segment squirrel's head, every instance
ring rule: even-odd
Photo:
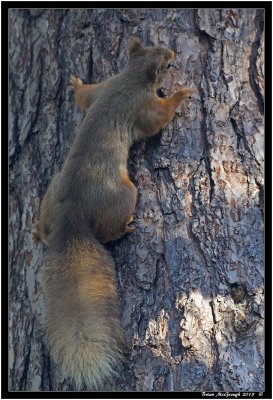
[[[142,47],[141,43],[139,39],[135,37],[130,37],[127,43],[129,55],[129,66],[135,69],[137,68],[147,79],[147,80],[153,84],[157,87],[161,85],[166,74],[173,61],[174,57],[174,53],[172,50],[159,46],[146,47]]]

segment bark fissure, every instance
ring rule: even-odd
[[[220,64],[220,72],[222,80],[225,86],[227,93],[229,90],[228,82],[227,80],[224,71],[224,41],[222,36],[221,39],[221,47]]]
[[[41,105],[42,91],[42,82],[44,71],[43,69],[44,65],[42,54],[42,52],[40,52],[38,59],[39,60],[40,68],[40,73],[38,77],[37,90],[38,95],[37,97],[37,101],[35,109],[34,116],[33,120],[32,120],[29,128],[24,140],[23,146],[29,143],[32,139],[34,132],[34,128],[37,122],[40,115],[41,109],[40,110]],[[39,133],[37,130],[35,133]]]
[[[256,185],[258,186],[259,190],[259,207],[261,211],[263,216],[264,216],[264,202],[265,204],[264,195],[264,188],[262,184],[255,178]]]
[[[241,153],[240,148],[240,143],[242,142],[244,146],[244,148],[250,155],[255,161],[258,166],[261,166],[261,163],[256,159],[255,155],[249,146],[247,142],[246,136],[244,132],[243,126],[240,126],[236,118],[230,115],[230,119],[233,130],[237,138],[237,150],[242,163],[243,165],[245,161],[245,156]]]
[[[264,114],[264,101],[263,96],[260,91],[259,87],[256,81],[256,77],[258,77],[257,64],[258,52],[259,46],[260,48],[261,37],[264,30],[264,10],[262,9],[256,11],[256,15],[254,20],[256,27],[256,36],[254,40],[251,45],[251,50],[249,66],[249,81],[255,95],[257,99],[259,110],[262,115]]]
[[[92,48],[90,48],[90,51],[88,59],[88,74],[87,76],[88,82],[93,83],[93,57]]]
[[[245,158],[243,154],[241,153],[240,148],[240,144],[243,140],[244,147],[246,148],[246,141],[243,134],[241,132],[237,123],[236,119],[230,115],[230,121],[234,132],[236,136],[237,142],[237,152],[240,158],[242,164],[244,164],[245,160]]]
[[[211,145],[209,142],[207,132],[207,125],[211,122],[208,122],[209,118],[208,119],[207,112],[205,106],[205,102],[204,98],[205,94],[201,88],[201,110],[202,114],[201,131],[203,137],[204,143],[203,158],[205,162],[206,167],[209,178],[210,186],[209,199],[210,203],[211,203],[214,193],[215,187],[215,183],[212,176],[212,171],[210,157],[210,153]]]
[[[57,90],[56,91],[56,95],[54,100],[59,107],[60,111],[58,113],[56,117],[56,137],[58,138],[55,146],[58,160],[60,160],[60,166],[63,160],[62,139],[60,132],[63,125],[64,103],[65,96],[64,95],[68,82],[66,82],[67,76],[62,72],[66,70],[65,66],[66,44],[66,36],[65,32],[66,28],[66,22],[68,11],[67,9],[63,15],[60,15],[58,24],[59,28],[56,33],[56,58],[58,66],[58,73],[59,73]]]
[[[207,130],[211,128],[211,120],[208,115],[206,103],[206,94],[204,88],[200,87],[201,113],[202,117],[201,124],[201,133],[203,138],[204,144],[203,154],[206,167],[209,176],[210,184],[210,193],[209,197],[211,203],[214,193],[215,184],[212,177],[212,173],[210,157],[210,151],[211,145],[208,138]],[[198,21],[198,10],[196,10],[194,19],[196,27],[200,33],[200,37],[206,50],[205,57],[203,57],[202,70],[202,79],[204,79],[206,83],[207,89],[209,86],[209,79],[208,75],[209,69],[208,60],[211,52],[213,52],[213,45],[212,40],[216,40],[205,31],[206,30],[201,30]]]
[[[27,386],[28,372],[30,360],[31,348],[31,343],[28,341],[31,339],[27,339],[28,343],[27,344],[27,349],[25,353],[24,366],[23,372],[20,381],[19,386],[19,390],[26,390]]]
[[[192,229],[192,222],[189,222],[188,226],[187,224],[188,233],[190,237],[192,240],[192,242],[205,266],[207,269],[208,271],[209,269],[209,265],[205,254],[198,239],[194,233]]]
[[[14,166],[17,162],[20,156],[21,150],[21,146],[19,143],[19,138],[20,134],[18,126],[18,115],[16,115],[13,121],[14,121],[13,132],[13,152],[9,157],[9,164],[10,170],[13,170]]]
[[[211,308],[212,315],[214,324],[218,323],[217,322],[215,314],[213,301],[212,299],[209,303],[209,304]]]
[[[216,331],[215,327],[213,327],[211,332],[212,346],[212,350],[214,358],[213,368],[215,377],[214,379],[219,388],[219,390],[224,391],[225,391],[225,388],[223,384],[222,378],[222,374],[220,362],[220,353],[218,343],[216,337]]]

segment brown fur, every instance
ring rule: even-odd
[[[104,85],[103,83],[97,84],[89,84],[85,85],[79,78],[72,76],[71,76],[70,80],[70,84],[73,89],[74,89],[75,93],[75,99],[77,104],[81,109],[85,110],[89,108],[91,104],[96,98],[97,97],[100,90]]]
[[[72,240],[63,251],[55,250],[47,252],[44,263],[43,281],[46,312],[45,324],[47,341],[55,362],[61,366],[63,375],[75,378],[76,389],[82,389],[84,383],[88,389],[101,390],[105,381],[111,378],[122,358],[123,338],[119,320],[119,311],[113,262],[110,256],[93,237],[93,241],[83,240]]]
[[[155,91],[161,84],[174,55],[172,51],[161,47],[151,47],[143,48],[137,38],[131,38],[128,43],[129,55],[129,63],[121,73],[100,84],[84,85],[80,79],[72,77],[70,82],[74,89],[76,102],[79,107],[88,110],[61,172],[54,176],[41,205],[40,220],[37,226],[37,233],[48,246],[45,257],[43,279],[46,309],[45,326],[46,335],[53,359],[60,366],[65,375],[73,378],[78,388],[86,384],[89,390],[99,388],[109,379],[122,357],[122,334],[119,321],[118,302],[113,261],[100,243],[115,240],[134,229],[127,225],[132,221],[137,197],[137,189],[128,177],[127,166],[128,151],[135,140],[150,136],[156,133],[172,119],[180,102],[195,90],[191,88],[183,88],[169,98],[159,98]]]

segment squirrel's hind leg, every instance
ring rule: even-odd
[[[134,232],[134,227],[128,226],[133,220],[133,214],[134,214],[137,197],[137,190],[134,184],[130,180],[126,172],[121,174],[121,184],[117,186],[117,189],[114,196],[111,201],[111,207],[102,211],[104,212],[100,216],[95,227],[95,234],[98,240],[105,242],[117,240],[126,234]]]
[[[125,171],[121,173],[121,182],[125,190],[130,190],[130,197],[128,213],[128,217],[125,224],[124,234],[134,232],[135,228],[130,226],[128,225],[134,221],[134,216],[133,214],[135,210],[136,201],[137,197],[137,190],[135,186],[130,179],[127,173]]]

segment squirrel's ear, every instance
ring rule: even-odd
[[[138,50],[142,48],[142,46],[139,38],[135,37],[130,37],[127,42],[127,46],[129,54],[130,55]]]

